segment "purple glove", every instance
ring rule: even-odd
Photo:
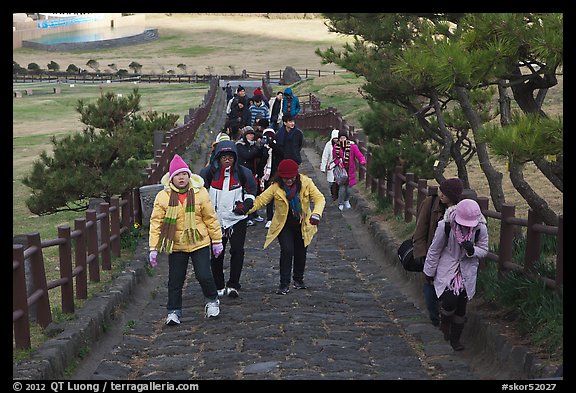
[[[216,258],[222,253],[223,249],[224,248],[222,243],[215,243],[213,244],[212,245],[212,251],[214,255]]]
[[[320,221],[320,216],[318,214],[314,213],[315,214],[312,214],[309,220],[309,222],[313,225],[318,225],[318,224]]]
[[[154,250],[152,250],[151,252],[150,250],[149,259],[150,265],[152,268],[156,268],[157,266],[157,259],[158,251]]]

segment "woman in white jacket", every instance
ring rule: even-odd
[[[332,162],[333,159],[332,154],[334,144],[338,142],[339,129],[333,129],[331,135],[331,139],[326,142],[322,155],[320,167],[321,172],[326,173],[327,180],[330,186],[331,195],[334,202],[338,199],[338,190],[339,186],[335,181],[333,171],[334,164]]]

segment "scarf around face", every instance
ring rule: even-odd
[[[298,222],[301,222],[302,216],[302,207],[301,202],[299,196],[299,191],[298,186],[295,181],[290,187],[285,184],[283,185],[287,197],[292,214],[298,219]]]
[[[183,189],[179,189],[170,181],[170,197],[168,206],[161,228],[158,247],[159,252],[165,251],[168,254],[172,253],[173,247],[175,241],[176,225],[179,208],[179,194],[186,194],[186,203],[184,219],[184,228],[179,242],[190,244],[200,240],[201,236],[196,226],[195,217],[195,200],[194,191],[190,183]]]
[[[350,141],[348,140],[343,141],[345,142],[338,141],[336,145],[336,151],[337,157],[339,157],[342,161],[343,166],[348,169],[350,157]]]

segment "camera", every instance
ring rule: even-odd
[[[262,144],[264,144],[264,145],[269,143],[269,139],[268,136],[264,135],[266,136],[263,136],[261,142],[262,140]]]

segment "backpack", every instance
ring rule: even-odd
[[[403,267],[406,271],[415,272],[423,272],[423,261],[421,259],[415,260],[413,254],[413,243],[412,236],[401,244],[397,251],[398,257]],[[432,200],[430,208],[430,214],[434,205],[437,195],[432,195]]]

